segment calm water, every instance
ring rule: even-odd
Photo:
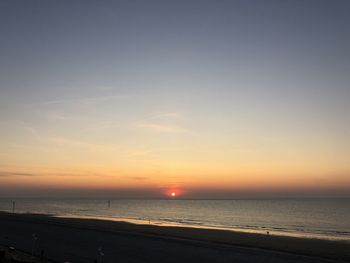
[[[142,223],[151,221],[151,224],[170,225],[178,225],[202,227],[211,227],[254,232],[264,232],[268,231],[272,234],[314,237],[325,239],[338,239],[350,241],[350,199],[277,200],[111,200],[111,205],[109,209],[107,200],[97,200],[23,199],[16,199],[16,212],[45,213],[61,216],[69,216],[107,218],[113,220],[124,220]],[[0,199],[0,211],[12,211],[12,199]]]

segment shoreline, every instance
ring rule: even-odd
[[[272,235],[287,236],[316,239],[337,240],[350,242],[350,232],[348,204],[348,200],[336,201],[332,198],[319,198],[308,200],[300,198],[286,199],[248,200],[215,200],[206,200],[202,205],[201,200],[176,199],[172,200],[164,199],[159,200],[121,199],[112,199],[110,208],[106,199],[64,198],[38,198],[8,199],[0,199],[1,211],[12,212],[13,201],[16,202],[16,213],[43,213],[58,216],[97,219],[104,219],[114,221],[125,221],[138,224],[148,224],[149,218],[153,224],[165,226],[177,226],[195,228],[216,229],[252,233],[264,234],[268,232]],[[215,217],[216,213],[223,213],[223,216]],[[257,212],[263,208],[267,211]],[[157,210],[158,205],[163,208]]]
[[[8,220],[13,223],[29,223],[38,225],[53,226],[58,226],[64,229],[72,228],[84,231],[98,231],[102,233],[112,233],[117,235],[121,235],[160,239],[165,241],[188,242],[202,245],[201,246],[235,248],[240,248],[252,250],[260,250],[272,252],[293,254],[321,259],[350,262],[350,243],[342,241],[333,241],[317,239],[283,236],[271,235],[214,229],[194,228],[178,226],[163,226],[148,224],[133,224],[128,222],[118,221],[112,221],[100,219],[64,218],[41,214],[15,214],[4,212],[0,212],[0,219]]]
[[[350,244],[350,236],[346,235],[340,235],[336,236],[332,235],[319,234],[310,232],[279,230],[267,228],[265,229],[258,229],[238,227],[221,226],[192,224],[186,223],[179,223],[171,221],[164,221],[148,219],[137,219],[133,218],[113,217],[93,216],[73,215],[62,215],[46,214],[46,215],[59,218],[91,219],[95,220],[99,220],[115,222],[124,222],[139,225],[152,225],[164,227],[177,227],[190,228],[205,229],[220,230],[234,232],[238,232],[256,234],[266,235],[268,231],[270,236],[279,236],[300,238],[311,239],[315,239],[331,241],[335,241],[346,242]]]
[[[24,215],[22,214],[44,215],[52,217],[63,218],[86,219],[101,220],[115,222],[125,222],[133,224],[142,225],[149,225],[149,224],[158,226],[175,227],[191,228],[206,229],[221,230],[235,232],[239,232],[255,234],[259,234],[266,235],[267,231],[271,236],[277,236],[290,237],[310,239],[317,239],[331,241],[335,241],[346,242],[350,243],[350,235],[346,233],[335,233],[330,231],[329,233],[320,233],[308,231],[301,231],[284,229],[270,228],[253,228],[241,226],[208,225],[202,224],[197,224],[185,223],[167,220],[161,220],[149,218],[145,218],[113,217],[93,215],[62,214],[57,214],[43,213],[39,211],[32,213],[25,211],[16,211],[15,214]],[[11,210],[2,210],[1,212],[12,214]]]

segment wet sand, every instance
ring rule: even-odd
[[[35,243],[35,253],[39,254],[42,249],[45,256],[59,262],[93,262],[102,258],[104,262],[350,262],[350,243],[346,242],[269,235],[227,231],[223,230],[149,225],[139,225],[128,223],[94,219],[58,218],[45,215],[19,214],[12,214],[0,212],[0,243],[22,249],[30,252],[33,245],[32,233],[36,233],[38,239]]]

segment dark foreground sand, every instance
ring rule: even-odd
[[[19,250],[12,247],[4,246],[5,245],[0,245],[0,262],[3,263],[51,263],[50,261],[46,260],[42,257],[34,257],[31,253],[27,253],[24,251]]]
[[[350,243],[342,242],[255,234],[218,230],[158,226],[150,225],[136,225],[128,223],[89,219],[77,219],[57,218],[44,215],[18,214],[12,214],[0,212],[0,243],[19,248],[27,251],[31,251],[33,243],[32,233],[36,233],[38,237],[35,246],[35,251],[38,255],[42,249],[45,256],[59,262],[94,262],[95,259],[100,260],[102,251],[103,262],[189,262],[297,262],[350,262]]]

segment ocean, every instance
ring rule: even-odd
[[[0,199],[0,211],[12,212],[13,201],[15,201],[15,213],[42,213],[66,217],[95,218],[126,221],[135,223],[165,225],[177,225],[189,227],[214,228],[257,233],[269,233],[273,235],[283,235],[336,240],[344,240],[350,242],[350,199],[287,199],[265,200],[110,200],[110,207],[107,200],[69,199]]]

